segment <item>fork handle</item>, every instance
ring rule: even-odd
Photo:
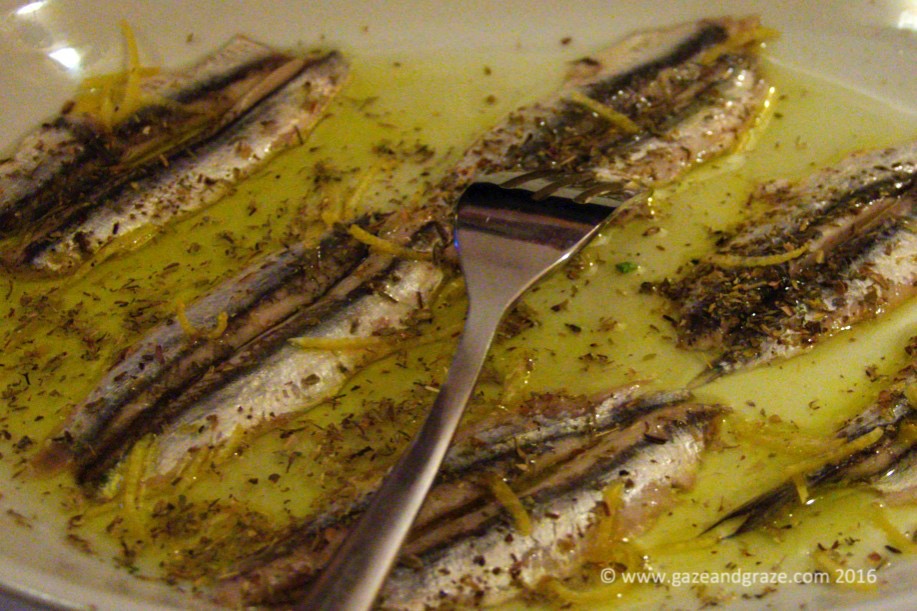
[[[441,465],[475,385],[502,314],[502,308],[485,307],[475,316],[475,307],[470,307],[466,324],[445,381],[442,385],[428,416],[414,440],[373,496],[370,505],[297,609],[303,610],[353,611],[370,609],[392,567]]]

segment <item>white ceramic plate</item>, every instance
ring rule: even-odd
[[[770,53],[779,62],[863,92],[910,113],[917,113],[917,33],[917,4],[914,0],[822,1],[685,1],[668,3],[649,0],[512,1],[471,0],[448,2],[354,0],[350,2],[285,0],[262,1],[184,0],[131,1],[1,0],[0,11],[0,93],[0,150],[7,148],[40,120],[53,115],[83,75],[117,69],[122,47],[118,21],[125,18],[134,28],[147,60],[160,65],[182,64],[239,32],[281,47],[319,43],[365,54],[482,48],[495,54],[556,49],[561,38],[573,37],[568,53],[587,53],[633,30],[722,14],[757,14],[784,35]],[[104,562],[85,557],[62,543],[59,525],[47,524],[55,514],[36,499],[25,498],[0,483],[0,520],[9,520],[9,509],[34,517],[30,529],[0,525],[0,583],[9,595],[0,599],[0,608],[30,608],[41,604],[112,609],[186,608],[190,601],[166,586],[141,582]],[[885,574],[894,585],[865,606],[903,609],[917,606],[917,578],[912,565],[898,565],[896,573]],[[800,588],[745,606],[798,605],[816,593]],[[809,602],[814,607],[849,603],[842,593]]]

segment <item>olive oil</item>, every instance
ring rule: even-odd
[[[207,579],[231,571],[233,562],[283,534],[283,528],[347,491],[352,482],[390,466],[424,416],[447,369],[466,307],[460,281],[443,290],[422,330],[426,342],[410,341],[357,373],[334,400],[191,460],[179,479],[165,482],[144,476],[142,445],[127,458],[100,499],[87,499],[66,473],[36,478],[28,463],[34,453],[123,350],[152,326],[258,257],[293,240],[315,240],[330,218],[345,221],[369,210],[394,210],[411,205],[445,173],[477,135],[513,109],[552,90],[565,69],[557,54],[521,52],[509,56],[353,57],[353,80],[303,146],[288,152],[215,206],[173,225],[135,250],[122,252],[65,280],[29,280],[3,275],[8,310],[0,326],[4,410],[0,422],[0,467],[12,483],[4,502],[28,520],[50,524],[60,538],[83,541],[103,560],[113,559],[144,575],[206,588]],[[775,178],[797,178],[856,149],[889,145],[917,136],[917,120],[855,93],[778,66],[768,66],[775,89],[763,124],[745,149],[700,168],[677,185],[653,193],[653,216],[606,229],[575,261],[525,295],[496,343],[467,418],[473,419],[495,409],[512,409],[532,393],[551,390],[585,395],[640,380],[648,390],[682,388],[704,369],[706,355],[676,349],[662,300],[641,290],[641,284],[674,275],[681,265],[711,249],[713,231],[728,228],[748,213],[746,202],[756,183]],[[674,508],[636,540],[653,572],[828,571],[816,551],[828,549],[841,570],[867,571],[900,561],[885,547],[889,533],[868,517],[877,511],[874,493],[859,488],[821,493],[791,517],[792,529],[753,533],[715,543],[702,532],[731,509],[780,482],[794,458],[732,434],[726,422],[723,447],[707,452],[693,488],[679,494]],[[865,407],[904,361],[906,339],[917,334],[917,306],[910,303],[878,320],[844,332],[793,360],[725,377],[696,390],[697,399],[726,404],[742,422],[769,423],[792,444],[792,435],[829,436],[841,422]],[[669,586],[635,586],[610,593],[607,607],[682,604],[688,590],[699,605],[768,594],[767,585]],[[917,525],[914,507],[881,510],[895,527],[910,534]]]

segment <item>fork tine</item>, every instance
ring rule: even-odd
[[[596,181],[592,184],[587,186],[573,199],[579,203],[589,203],[600,196],[615,196],[630,199],[637,191],[631,192],[621,183]]]
[[[646,189],[639,185],[626,183],[619,181],[600,181],[593,173],[587,172],[569,174],[557,169],[548,169],[521,173],[503,172],[484,175],[477,178],[476,183],[488,183],[510,190],[523,190],[529,192],[528,198],[534,202],[540,201],[553,197],[570,200],[579,204],[595,204],[613,208],[617,208],[632,200],[635,196],[645,194]]]
[[[506,188],[513,188],[532,181],[544,178],[561,175],[562,171],[551,169],[543,169],[529,172],[519,173],[496,173],[484,176],[479,179],[480,180],[497,184]]]
[[[551,182],[537,191],[533,192],[532,198],[536,200],[542,200],[554,194],[565,187],[578,185],[589,175],[577,174],[564,176]]]

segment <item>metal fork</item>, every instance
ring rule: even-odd
[[[481,177],[463,192],[457,205],[455,240],[468,294],[469,306],[465,326],[445,382],[441,387],[427,420],[374,496],[368,508],[298,608],[312,610],[365,610],[371,607],[390,570],[444,458],[475,385],[495,333],[504,314],[528,288],[587,244],[618,208],[642,194],[638,189],[595,180],[591,175],[571,175],[549,170],[522,174],[502,173]]]

